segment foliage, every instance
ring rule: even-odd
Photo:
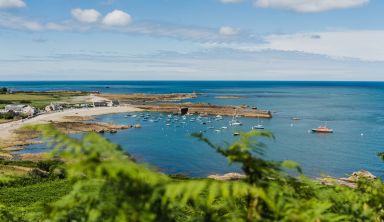
[[[39,221],[41,217],[45,216],[44,206],[49,203],[54,202],[68,193],[69,193],[72,188],[72,184],[65,180],[40,180],[38,183],[15,186],[4,187],[0,189],[0,202],[2,202],[4,206],[0,210],[0,221],[13,221],[9,220],[1,219],[1,211],[9,215],[13,215],[14,221],[21,221],[25,220],[32,221]]]
[[[41,164],[41,168],[50,171],[64,166],[67,178],[63,180],[52,179],[52,183],[60,181],[71,187],[69,192],[53,195],[51,200],[42,198],[48,204],[43,212],[42,207],[35,209],[35,214],[25,216],[21,219],[33,221],[46,219],[48,221],[304,221],[384,221],[384,186],[380,180],[370,181],[359,180],[356,189],[336,185],[332,186],[325,186],[302,175],[300,167],[294,161],[272,161],[263,159],[263,153],[266,148],[264,144],[254,139],[258,137],[273,138],[272,133],[261,131],[252,131],[248,133],[242,133],[238,141],[228,147],[216,146],[201,134],[193,135],[204,142],[219,153],[227,157],[229,161],[240,164],[246,176],[243,181],[218,181],[206,179],[188,179],[179,175],[170,177],[152,170],[145,166],[136,163],[118,147],[97,134],[88,134],[80,140],[74,139],[63,134],[51,127],[35,125],[34,129],[41,131],[50,144],[55,147],[51,157],[60,157],[65,165],[47,163]],[[21,190],[49,182],[40,183],[20,188],[0,188],[0,202],[9,201],[12,207],[20,206],[23,201],[11,197],[11,191],[16,193]],[[1,208],[0,218],[13,218],[18,209]],[[296,170],[299,176],[294,177],[287,173],[287,168]]]
[[[9,90],[5,87],[1,87],[0,90],[0,94],[6,94],[8,91]]]

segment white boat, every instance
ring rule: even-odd
[[[229,127],[223,126],[222,129],[227,129]]]
[[[252,127],[252,129],[264,129],[264,127],[260,122],[259,116],[258,118],[258,124]]]
[[[260,124],[256,125],[252,127],[253,131],[255,129],[264,129],[264,126]]]
[[[240,121],[236,120],[232,121],[230,121],[229,125],[232,126],[241,126],[242,124]]]

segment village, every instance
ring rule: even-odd
[[[118,100],[114,100],[110,101],[106,100],[104,101],[94,101],[90,103],[83,103],[75,104],[51,102],[51,104],[47,105],[44,109],[40,109],[27,104],[10,104],[5,106],[4,109],[0,109],[0,118],[11,120],[12,119],[21,119],[30,118],[39,115],[52,112],[58,112],[62,111],[66,109],[92,108],[101,107],[110,107],[119,106],[120,102]]]

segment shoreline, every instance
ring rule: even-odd
[[[92,108],[70,109],[58,112],[47,113],[28,119],[21,120],[0,124],[0,146],[2,141],[12,139],[15,135],[14,131],[21,128],[26,125],[33,124],[41,124],[53,122],[69,121],[65,117],[69,116],[86,117],[95,116],[99,115],[120,113],[131,112],[137,112],[142,110],[130,105],[123,105],[115,107],[102,107]]]

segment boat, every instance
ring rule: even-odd
[[[241,134],[238,132],[234,132],[233,135],[235,136],[239,136]]]
[[[240,126],[243,124],[239,121],[237,120],[234,120],[230,121],[229,125],[232,126]]]
[[[291,119],[296,121],[301,119],[297,117],[295,117],[291,118]]]
[[[258,118],[258,124],[252,127],[253,131],[255,129],[264,129],[264,127],[260,122],[259,116]]]
[[[312,129],[312,132],[317,133],[333,133],[333,129],[328,128],[325,126],[320,126],[317,128]]]
[[[222,129],[227,129],[229,127],[223,126]]]
[[[222,120],[224,118],[220,115],[217,115],[215,118],[215,120]]]
[[[232,126],[240,126],[243,124],[238,120],[239,116],[235,113],[235,115],[233,116],[231,121],[229,121],[229,125]]]
[[[264,126],[260,124],[257,125],[252,127],[253,130],[258,129],[264,129]]]

